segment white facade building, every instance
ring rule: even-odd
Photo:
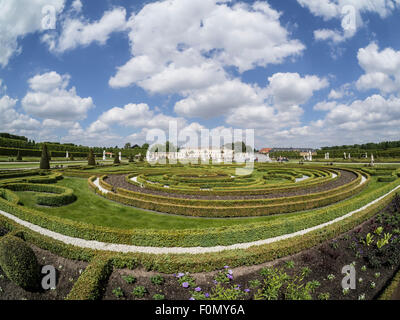
[[[179,150],[179,152],[148,152],[146,157],[149,162],[152,162],[167,159],[175,161],[187,161],[198,162],[199,158],[203,163],[212,159],[213,163],[230,163],[234,161],[239,162],[244,162],[252,160],[254,158],[254,154],[248,153],[235,153],[232,149],[212,148],[193,148],[187,147]]]

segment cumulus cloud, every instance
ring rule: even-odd
[[[22,105],[25,111],[28,113],[44,119],[50,119],[62,121],[70,121],[83,120],[86,116],[88,110],[94,106],[91,97],[83,98],[77,95],[75,86],[67,90],[70,79],[69,75],[60,75],[54,71],[47,73],[37,75],[28,80],[30,90],[22,100]]]
[[[28,132],[32,133],[33,131],[37,131],[40,127],[40,122],[28,116],[29,115],[22,114],[16,111],[15,107],[18,101],[6,95],[0,98],[0,114],[2,115],[0,118],[0,127],[4,130],[11,133]]]
[[[343,29],[343,31],[324,29],[319,29],[314,32],[314,36],[316,40],[324,40],[332,42],[334,44],[340,43],[354,36],[359,28],[364,24],[362,16],[368,13],[374,13],[379,15],[383,19],[393,12],[396,8],[400,7],[400,1],[396,0],[297,0],[302,7],[308,8],[311,13],[316,16],[321,17],[326,21],[332,20],[333,19],[340,20],[343,27],[343,17],[350,17],[354,12],[354,17],[351,17],[355,23],[352,27]]]
[[[42,28],[42,21],[45,16],[42,12],[42,9],[46,6],[51,5],[55,10],[56,15],[63,10],[65,0],[53,0],[50,2],[47,0],[20,0],[16,1],[0,0],[0,66],[5,67],[13,56],[21,52],[22,48],[18,45],[18,40],[31,33],[40,32],[44,31]]]
[[[108,11],[106,11],[100,20],[93,22],[88,21],[81,16],[77,18],[68,16],[63,20],[61,29],[62,29],[60,36],[54,33],[45,35],[42,40],[49,45],[50,50],[60,53],[74,49],[80,46],[87,46],[94,42],[103,45],[106,43],[112,33],[124,31],[126,28],[126,9],[118,7]],[[73,5],[74,10],[78,12],[79,5],[74,2]]]
[[[398,91],[400,88],[400,51],[396,51],[391,48],[387,48],[381,51],[376,43],[371,43],[365,48],[359,49],[357,57],[360,66],[366,73],[360,77],[356,83],[357,89],[362,90],[377,89],[384,93],[392,93]]]
[[[221,82],[226,77],[223,70],[224,66],[234,66],[241,72],[252,69],[257,66],[265,66],[282,62],[285,58],[300,54],[304,49],[304,45],[297,40],[291,40],[288,31],[280,25],[280,14],[274,10],[266,3],[257,2],[251,5],[240,2],[229,6],[226,1],[206,0],[172,0],[155,2],[144,6],[142,10],[130,18],[129,22],[132,57],[126,64],[118,68],[116,75],[110,79],[109,83],[113,88],[125,87],[135,84],[142,87],[151,92],[180,92],[214,85]],[[198,76],[197,80],[187,76],[192,73]],[[184,81],[179,80],[180,76]]]

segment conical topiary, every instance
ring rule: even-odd
[[[114,164],[120,164],[119,156],[116,154],[114,160]]]
[[[88,165],[93,166],[97,165],[96,164],[95,157],[92,149],[89,150],[88,161]]]
[[[135,162],[134,161],[133,155],[130,155],[129,158],[129,162],[131,163]]]
[[[49,157],[46,144],[44,144],[42,149],[42,153],[40,163],[40,169],[44,169],[46,170],[50,169]]]
[[[18,161],[22,161],[22,157],[19,149],[18,151],[16,160]]]

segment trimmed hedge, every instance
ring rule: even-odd
[[[100,255],[95,256],[82,274],[78,279],[71,290],[66,299],[67,300],[96,300],[101,298],[103,294],[104,287],[113,269],[112,264],[110,258],[106,255],[102,255],[98,254]]]
[[[393,298],[393,296],[396,291],[400,286],[400,270],[399,270],[394,277],[388,287],[384,290],[382,294],[380,295],[379,300],[392,300]]]
[[[69,204],[76,200],[76,196],[74,194],[72,189],[64,187],[51,185],[39,184],[17,183],[12,183],[14,184],[9,184],[4,187],[10,190],[15,191],[32,191],[42,193],[51,193],[49,194],[40,194],[36,196],[36,203],[40,205],[53,206],[61,206]]]
[[[199,200],[190,200],[185,202],[185,200],[176,198],[171,201],[166,197],[156,197],[157,200],[149,200],[148,196],[136,195],[132,192],[118,188],[116,193],[108,193],[103,195],[108,199],[128,205],[144,209],[158,212],[200,217],[236,217],[261,216],[302,211],[326,206],[340,201],[355,195],[366,187],[368,183],[360,185],[361,179],[361,174],[357,179],[350,184],[350,189],[339,187],[339,188],[311,195],[272,199],[215,201]],[[100,178],[100,185],[106,189],[111,191],[112,187]],[[92,188],[96,188],[95,186],[89,183]]]
[[[377,181],[380,182],[392,182],[396,180],[397,178],[394,176],[382,176],[384,177],[379,177]]]
[[[39,265],[34,252],[23,240],[14,236],[7,235],[0,239],[0,266],[8,278],[17,285],[25,289],[36,289],[38,285],[39,275]]]

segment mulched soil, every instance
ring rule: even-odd
[[[304,195],[321,192],[333,189],[349,183],[357,178],[356,174],[345,170],[338,170],[341,174],[339,178],[333,181],[329,181],[321,185],[311,187],[297,188],[296,190],[285,192],[280,192],[262,195],[219,196],[203,195],[190,195],[174,193],[173,194],[166,192],[155,190],[150,190],[145,188],[141,188],[125,181],[125,175],[110,175],[104,180],[108,183],[113,186],[114,189],[121,188],[137,192],[175,198],[188,199],[217,200],[234,200],[257,199],[265,199],[287,197]]]
[[[76,281],[87,265],[87,263],[83,262],[66,259],[53,254],[49,251],[43,250],[35,246],[31,245],[41,266],[48,265],[52,265],[56,268],[57,276],[57,284],[55,290],[40,290],[33,292],[26,291],[9,280],[0,267],[0,300],[63,300],[68,294]]]
[[[318,246],[288,257],[259,265],[234,268],[233,273],[234,279],[229,285],[240,285],[242,289],[249,288],[249,280],[256,280],[263,281],[259,271],[265,267],[283,268],[290,276],[300,275],[302,268],[307,267],[312,270],[310,274],[304,278],[304,282],[316,280],[321,284],[312,296],[316,300],[320,293],[330,293],[330,300],[356,300],[365,293],[365,300],[376,299],[394,276],[400,266],[392,267],[383,265],[377,268],[371,266],[366,258],[367,251],[365,245],[361,245],[358,239],[365,238],[366,234],[380,226],[374,217],[351,231],[334,240],[327,241]],[[136,299],[132,294],[133,288],[138,285],[144,286],[148,292],[143,299],[152,299],[153,295],[157,293],[163,294],[167,300],[188,300],[191,296],[192,288],[185,289],[180,286],[174,275],[162,274],[166,282],[162,285],[151,284],[150,277],[158,273],[148,272],[140,268],[132,271],[125,269],[115,270],[110,277],[104,296],[104,300],[113,300],[117,299],[112,291],[119,287],[124,291],[124,297],[118,299]],[[355,261],[357,288],[344,295],[341,283],[344,276],[341,271],[344,266],[351,264]],[[215,287],[213,281],[217,271],[213,272],[190,274],[196,281],[196,285],[201,287],[204,293],[211,292],[211,288]],[[400,196],[382,212],[389,212],[393,213],[400,212]],[[123,280],[122,275],[134,275],[138,280],[133,284],[128,284]],[[258,288],[251,289],[248,299],[252,299]],[[391,299],[400,299],[400,287]],[[291,261],[295,264],[293,268],[288,268],[287,261]],[[365,250],[363,254],[357,256],[355,251]],[[334,275],[334,279],[329,280],[327,275]],[[385,226],[385,232],[391,232],[390,228]],[[371,289],[371,282],[375,282],[375,288]],[[367,267],[365,271],[361,271],[363,266]],[[350,247],[356,243],[356,249]],[[380,277],[376,277],[376,273],[380,273]],[[362,282],[357,281],[362,277]]]

